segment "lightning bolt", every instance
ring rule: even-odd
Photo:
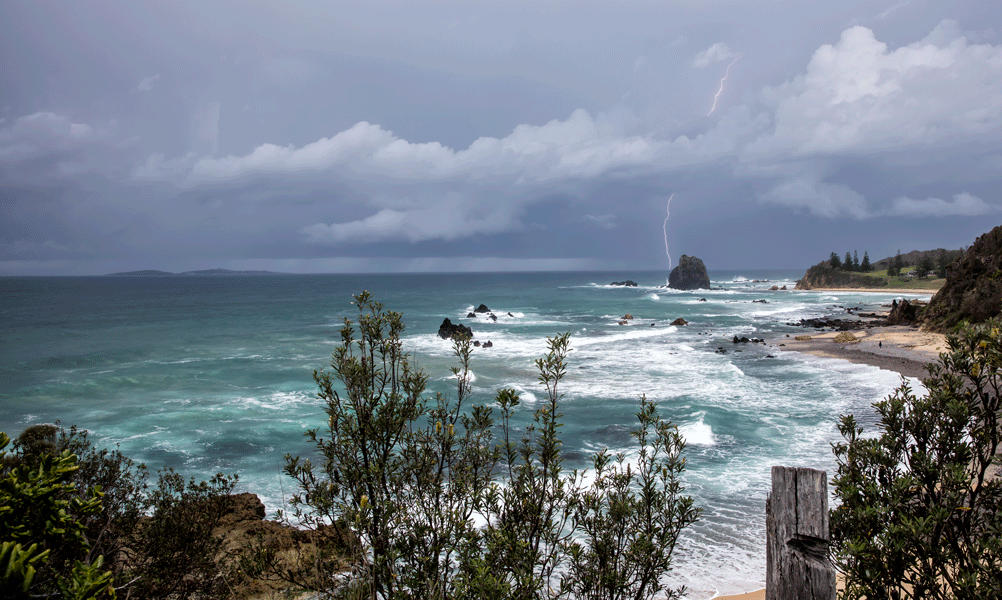
[[[669,198],[666,209],[667,214],[663,226],[666,254],[668,258],[669,264],[668,270],[671,271],[672,261],[668,247],[667,229],[666,229],[668,220],[670,216],[670,203],[674,195],[674,192]]]
[[[715,109],[718,99],[723,90],[724,84],[729,74],[729,70],[734,63],[741,57],[739,55],[727,66],[724,77],[720,81],[720,86],[717,93],[714,95],[713,105],[711,109],[707,115],[708,117],[712,114]]]

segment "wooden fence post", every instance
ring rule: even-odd
[[[772,489],[766,502],[767,553],[766,600],[834,600],[836,596],[836,581],[835,570],[828,557],[829,528],[826,472],[811,469],[774,466],[771,471]]]

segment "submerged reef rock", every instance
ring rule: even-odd
[[[683,326],[688,325],[687,321],[681,317],[680,317],[676,319],[670,324],[673,326]]]
[[[444,339],[451,339],[460,336],[464,336],[472,339],[473,333],[470,327],[458,323],[454,325],[449,318],[445,318],[438,331],[439,336]]]
[[[637,287],[638,285],[637,283],[631,280],[627,280],[620,282],[613,282],[609,284],[612,286],[620,286],[633,287]]]
[[[691,257],[686,255],[682,255],[677,266],[669,273],[669,288],[684,290],[703,289],[710,289],[710,282],[706,268],[702,260],[696,257]]]

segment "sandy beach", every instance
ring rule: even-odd
[[[817,356],[840,359],[859,364],[866,364],[898,373],[907,377],[923,378],[928,374],[925,367],[928,363],[937,361],[940,353],[947,350],[946,335],[921,330],[915,327],[903,326],[865,327],[850,331],[858,341],[845,343],[833,341],[839,332],[815,332],[806,328],[803,333],[771,341],[771,345],[776,346],[777,350],[803,352]],[[909,296],[934,295],[937,290],[921,289],[843,288],[816,288],[810,291],[891,293]],[[808,340],[794,338],[808,336]]]
[[[818,333],[808,328],[801,334],[770,340],[770,345],[780,351],[803,352],[817,356],[845,360],[859,364],[866,364],[898,373],[907,377],[923,378],[928,375],[926,365],[937,360],[940,353],[947,350],[946,335],[924,331],[910,326],[886,326],[850,331],[859,341],[844,343],[833,341],[839,332],[829,331]],[[742,594],[717,597],[723,600],[765,600],[765,589]],[[931,290],[888,290],[860,289],[855,292],[897,292],[908,295],[933,294]],[[797,336],[810,336],[807,340],[795,340]],[[850,291],[841,289],[832,291]]]
[[[926,364],[937,361],[940,353],[947,350],[946,337],[942,334],[934,333],[907,326],[889,326],[850,331],[859,341],[843,343],[834,341],[839,332],[830,331],[818,333],[808,330],[798,336],[773,340],[772,344],[777,350],[803,352],[822,357],[840,359],[859,364],[866,364],[899,373],[907,377],[923,378],[927,375]],[[808,340],[794,338],[808,336]]]

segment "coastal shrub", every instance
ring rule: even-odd
[[[701,514],[681,487],[684,442],[675,426],[661,420],[653,404],[641,398],[638,463],[635,467],[604,452],[595,457],[595,483],[585,486],[582,473],[563,468],[559,382],[565,377],[569,333],[549,339],[549,353],[535,362],[547,396],[524,429],[511,424],[520,400],[514,389],[499,389],[495,399],[501,422],[494,422],[493,406],[467,406],[471,397],[471,341],[462,338],[452,341],[459,366],[452,369],[457,387],[455,398],[424,394],[428,376],[412,367],[399,339],[404,327],[400,313],[386,311],[366,291],[355,297],[359,312],[356,322],[345,318],[340,343],[332,356],[331,369],[314,373],[327,416],[325,427],[305,432],[316,448],[317,462],[288,455],[286,470],[300,488],[291,501],[293,516],[301,523],[320,532],[344,523],[354,540],[337,555],[314,552],[315,564],[327,570],[312,587],[325,597],[519,599],[572,597],[607,598],[653,598],[657,593],[673,598],[682,592],[662,588],[680,532]]]
[[[115,598],[111,573],[103,568],[103,556],[98,556],[92,560],[83,560],[90,546],[78,517],[100,511],[101,491],[92,487],[79,495],[70,477],[77,470],[76,456],[69,452],[46,453],[31,461],[21,461],[15,456],[9,457],[6,450],[10,440],[6,433],[0,432],[0,504],[0,587],[5,598],[53,597],[78,599]]]
[[[40,532],[65,530],[73,535],[62,535],[57,544],[43,539],[38,548],[46,551],[44,561],[33,562],[35,586],[53,590],[62,582],[69,587],[64,594],[79,594],[107,571],[109,587],[124,597],[165,598],[215,597],[225,586],[217,559],[221,543],[212,532],[219,521],[224,500],[232,490],[237,478],[217,475],[208,482],[187,481],[169,468],[159,472],[155,486],[150,486],[147,468],[123,455],[120,451],[95,448],[86,431],[47,424],[28,427],[13,443],[14,452],[0,458],[6,475],[16,472],[40,473],[58,470],[59,485],[48,485],[46,499],[69,521],[57,527],[43,526],[36,517],[32,531]]]
[[[866,434],[852,415],[842,416],[839,427],[845,441],[833,446],[838,466],[833,482],[839,505],[830,512],[834,560],[845,576],[845,598],[1002,598],[1002,480],[992,474],[1002,442],[1000,392],[1002,388],[1002,321],[995,319],[983,325],[970,327],[948,339],[949,351],[940,355],[939,362],[929,366],[929,377],[923,380],[928,394],[918,397],[906,382],[893,395],[874,404],[878,418],[876,435]]]

